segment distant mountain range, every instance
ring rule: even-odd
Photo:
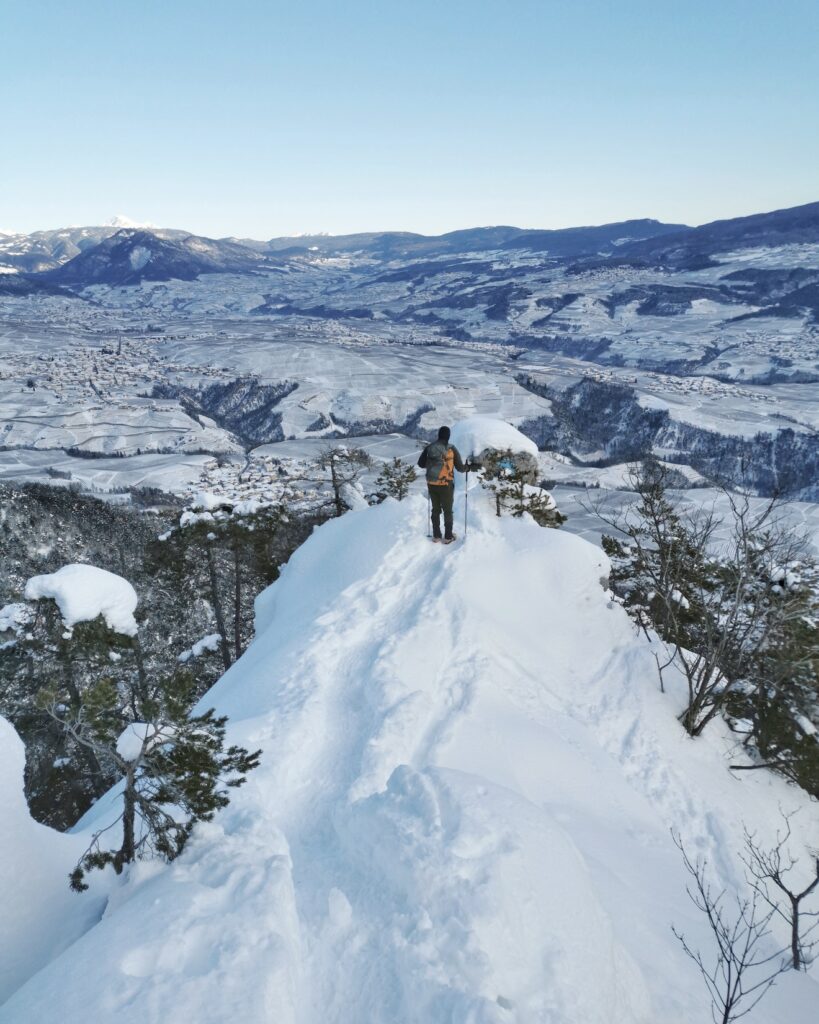
[[[681,269],[708,265],[717,253],[743,248],[819,241],[819,203],[717,222],[694,228],[646,219],[604,225],[552,230],[536,230],[505,226],[465,229],[433,237],[401,231],[331,236],[326,235],[274,238],[266,241],[232,238],[214,240],[173,229],[119,226],[121,218],[106,226],[69,228],[23,235],[0,235],[0,294],[20,294],[66,290],[70,293],[94,284],[125,286],[145,281],[190,280],[207,273],[255,273],[280,267],[289,260],[357,253],[383,261],[517,250],[532,253],[553,261],[579,261],[581,268],[599,262]]]
[[[428,236],[406,232],[365,233],[340,236],[322,235],[271,239],[265,244],[267,251],[290,253],[316,251],[330,256],[353,251],[388,258],[401,258],[518,249],[546,252],[555,257],[569,257],[613,247],[627,240],[647,239],[687,229],[685,225],[665,224],[655,220],[643,219],[598,226],[548,230],[525,229],[509,226],[474,228],[455,231],[438,236]],[[244,242],[255,246],[260,243]]]

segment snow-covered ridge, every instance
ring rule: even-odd
[[[735,854],[744,823],[765,841],[776,827],[780,808],[798,811],[799,835],[817,845],[819,833],[805,794],[764,772],[731,776],[725,764],[729,738],[718,726],[694,743],[677,724],[678,698],[658,691],[653,654],[600,584],[609,569],[602,551],[576,537],[509,518],[498,519],[477,486],[470,494],[469,536],[448,550],[429,544],[422,496],[349,514],[319,528],[257,602],[257,639],[200,704],[230,716],[229,740],[265,750],[261,766],[213,823],[200,829],[180,859],[167,868],[143,864],[112,888],[104,917],[0,1007],[1,1024],[165,1023],[169,1021],[317,1024],[393,1021],[409,1024],[685,1024],[709,1018],[699,979],[669,931],[672,920],[702,946],[708,934],[685,895],[686,876],[668,830],[675,825],[689,849],[707,856],[720,884],[733,889],[742,877]],[[756,1024],[809,1024],[819,992],[814,976],[787,977],[767,997]],[[80,825],[78,838],[111,816],[114,796],[101,800]],[[26,927],[53,922],[37,910]],[[455,522],[463,523],[461,478]],[[56,871],[51,893],[67,887]]]

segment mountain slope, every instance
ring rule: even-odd
[[[741,876],[734,852],[744,824],[768,840],[783,809],[800,810],[799,827],[815,845],[819,837],[804,794],[765,772],[733,777],[726,768],[727,736],[717,727],[695,744],[676,723],[677,698],[659,693],[652,652],[600,586],[606,556],[579,537],[496,516],[484,494],[472,491],[468,539],[447,550],[426,540],[426,503],[420,496],[349,514],[318,529],[257,603],[257,640],[201,702],[231,716],[230,740],[264,748],[263,762],[225,812],[198,832],[184,856],[168,868],[145,863],[113,887],[103,919],[0,1007],[1,1024],[165,1023],[171,1019],[217,1024],[396,1022],[403,1024],[682,1024],[709,1019],[698,976],[669,931],[672,920],[705,948],[708,934],[685,896],[686,876],[668,832],[673,824],[692,851],[708,856],[719,884],[734,888]],[[783,979],[749,1023],[808,1024],[819,991],[815,978]],[[81,832],[105,823],[112,812],[109,796],[81,824]]]
[[[201,274],[214,273],[251,273],[266,263],[263,256],[241,245],[189,235],[179,238],[172,238],[147,230],[126,228],[118,231],[94,246],[85,250],[66,263],[41,276],[60,285],[79,287],[97,284],[116,285],[131,285],[142,281],[193,280]]]
[[[23,272],[35,273],[50,270],[64,263],[116,233],[122,227],[139,227],[121,217],[116,217],[106,225],[62,228],[22,234],[0,235],[0,265],[12,266]],[[188,232],[171,229],[151,229],[154,233],[166,238],[177,239],[186,237]]]
[[[501,248],[508,249],[527,249],[546,252],[551,256],[569,258],[586,254],[595,254],[602,250],[617,252],[620,247],[638,240],[662,238],[686,229],[684,225],[663,223],[656,220],[646,218],[603,225],[549,230],[529,230],[506,242]]]
[[[752,247],[819,242],[819,202],[796,207],[713,222],[678,232],[625,245],[620,254],[648,259],[652,262],[679,265],[733,250]]]

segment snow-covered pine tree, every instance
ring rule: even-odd
[[[384,464],[376,480],[376,485],[389,496],[401,501],[407,496],[410,486],[417,478],[417,473],[414,466],[406,464],[398,457],[394,457],[391,461]]]
[[[669,494],[665,466],[648,459],[631,480],[639,500],[623,514],[610,514],[600,507],[595,511],[621,535],[603,537],[603,546],[611,560],[610,586],[646,635],[663,641],[666,653],[657,661],[661,672],[672,664],[684,675],[689,699],[680,720],[691,735],[697,737],[717,714],[726,714],[761,767],[772,767],[819,795],[819,683],[816,678],[819,661],[819,574],[800,537],[780,516],[775,501],[757,507],[745,496],[725,493],[729,513],[724,520],[711,509],[680,510]]]
[[[202,644],[215,630],[205,552],[198,541],[183,558],[173,542],[165,546],[156,535],[172,537],[178,529],[181,507],[174,513],[175,497],[152,492],[149,511],[134,505],[115,505],[61,488],[33,485],[11,486],[0,484],[0,607],[30,611],[34,625],[0,621],[0,712],[14,724],[26,746],[25,792],[35,819],[62,830],[72,825],[94,799],[110,786],[111,774],[105,771],[101,780],[89,769],[87,755],[35,703],[37,689],[65,671],[58,662],[65,653],[75,662],[75,675],[84,685],[114,674],[135,690],[153,679],[173,677],[180,655],[193,650],[212,651],[212,644]],[[231,660],[245,648],[253,633],[254,599],[278,574],[278,569],[305,538],[319,518],[307,507],[284,513],[280,506],[260,506],[256,501],[232,501],[229,519],[219,521],[213,554]],[[109,637],[101,646],[98,658],[83,648],[91,633],[89,623],[77,623],[69,640],[53,602],[27,603],[22,595],[28,578],[57,570],[67,562],[93,564],[128,579],[139,593],[138,632],[132,637]],[[201,696],[224,669],[221,640],[210,656],[189,656],[184,667],[194,678],[193,700]],[[239,560],[239,583],[237,588],[235,566]]]
[[[277,578],[279,566],[299,543],[306,527],[298,521],[292,522],[279,505],[264,505],[257,502],[232,502],[226,499],[213,508],[202,511],[190,509],[183,512],[178,525],[160,536],[151,547],[152,566],[158,575],[172,581],[175,588],[188,588],[192,600],[206,601],[212,617],[211,624],[220,637],[220,654],[225,671],[240,656],[252,635],[253,601],[258,592]]]
[[[128,666],[122,653],[134,650],[139,626],[134,616],[139,599],[128,581],[98,567],[73,563],[52,574],[32,577],[24,591],[37,610],[23,637],[29,666],[46,665],[33,687],[33,705],[55,725],[85,760],[90,779],[98,792],[122,779],[122,838],[118,850],[104,850],[100,841],[112,825],[97,833],[71,876],[71,886],[79,891],[86,887],[82,879],[88,869],[112,864],[117,872],[138,855],[158,854],[170,860],[181,851],[196,820],[207,820],[227,802],[226,787],[237,785],[258,762],[259,751],[251,755],[243,747],[224,748],[225,718],[216,718],[214,712],[188,717],[195,698],[194,679],[186,672],[156,679]]]
[[[339,517],[349,510],[349,504],[345,497],[350,488],[354,488],[363,471],[371,466],[372,462],[371,458],[365,450],[359,447],[348,448],[344,445],[338,445],[322,452],[316,461],[317,468],[330,474],[329,482],[332,490],[332,505],[336,516]]]
[[[108,503],[67,489],[29,484],[20,486],[0,485],[0,603],[27,608],[33,621],[26,628],[0,636],[0,712],[14,724],[26,746],[25,792],[35,819],[60,829],[72,825],[93,799],[108,788],[109,781],[95,781],[89,770],[87,756],[33,703],[38,687],[65,669],[58,664],[64,655],[74,660],[77,679],[91,681],[113,670],[112,655],[121,678],[130,674],[143,680],[173,672],[178,654],[205,633],[210,620],[203,602],[193,599],[182,575],[175,581],[153,574],[146,558],[147,547],[167,524],[172,497],[164,496],[162,513]],[[84,648],[88,624],[78,624],[68,639],[54,604],[26,602],[22,594],[29,577],[50,573],[71,562],[95,565],[131,580],[139,591],[138,632],[133,638],[113,638],[96,660]],[[217,674],[208,658],[195,665],[200,694],[212,684]]]
[[[774,566],[758,565],[758,586],[767,592],[766,616],[770,621],[765,638],[756,651],[744,683],[731,697],[726,706],[736,730],[742,734],[758,765],[772,767],[819,798],[819,568],[812,560],[804,558],[785,566]]]
[[[60,810],[59,823],[66,826],[74,822],[115,780],[114,766],[109,759],[82,745],[51,716],[46,713],[39,696],[46,688],[59,689],[61,706],[66,715],[81,715],[89,691],[111,679],[114,670],[129,694],[139,690],[139,674],[133,638],[111,630],[101,616],[66,627],[54,600],[30,602],[30,619],[14,647],[4,652],[4,706],[11,708],[30,740],[31,751],[27,768],[30,778],[28,799],[37,816],[54,805]]]
[[[482,484],[494,494],[496,513],[499,518],[505,510],[516,518],[528,513],[540,526],[558,528],[566,521],[566,517],[560,513],[551,494],[536,485],[537,475],[535,470],[522,467],[512,451],[508,449],[504,451],[491,451],[483,457],[481,476]]]
[[[81,746],[114,768],[116,778],[122,781],[121,810],[117,820],[95,833],[89,847],[69,877],[72,890],[86,890],[85,873],[111,864],[117,873],[136,859],[158,856],[170,862],[181,852],[197,821],[206,821],[229,802],[228,790],[243,784],[246,774],[257,766],[261,751],[250,752],[239,746],[224,747],[226,716],[216,716],[212,708],[201,715],[188,715],[195,691],[192,677],[183,672],[159,682],[145,700],[128,695],[140,717],[129,722],[121,688],[112,680],[104,680],[87,691],[79,708],[66,706],[61,688],[44,689],[39,696],[40,706]],[[115,824],[122,824],[118,845],[107,847]]]

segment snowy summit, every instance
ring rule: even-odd
[[[79,622],[91,621],[101,615],[110,629],[125,635],[134,636],[138,628],[134,614],[139,599],[132,585],[120,576],[95,566],[75,563],[64,566],[55,573],[36,576],[28,580],[24,593],[27,600],[54,599],[59,608],[66,626],[71,627]]]

